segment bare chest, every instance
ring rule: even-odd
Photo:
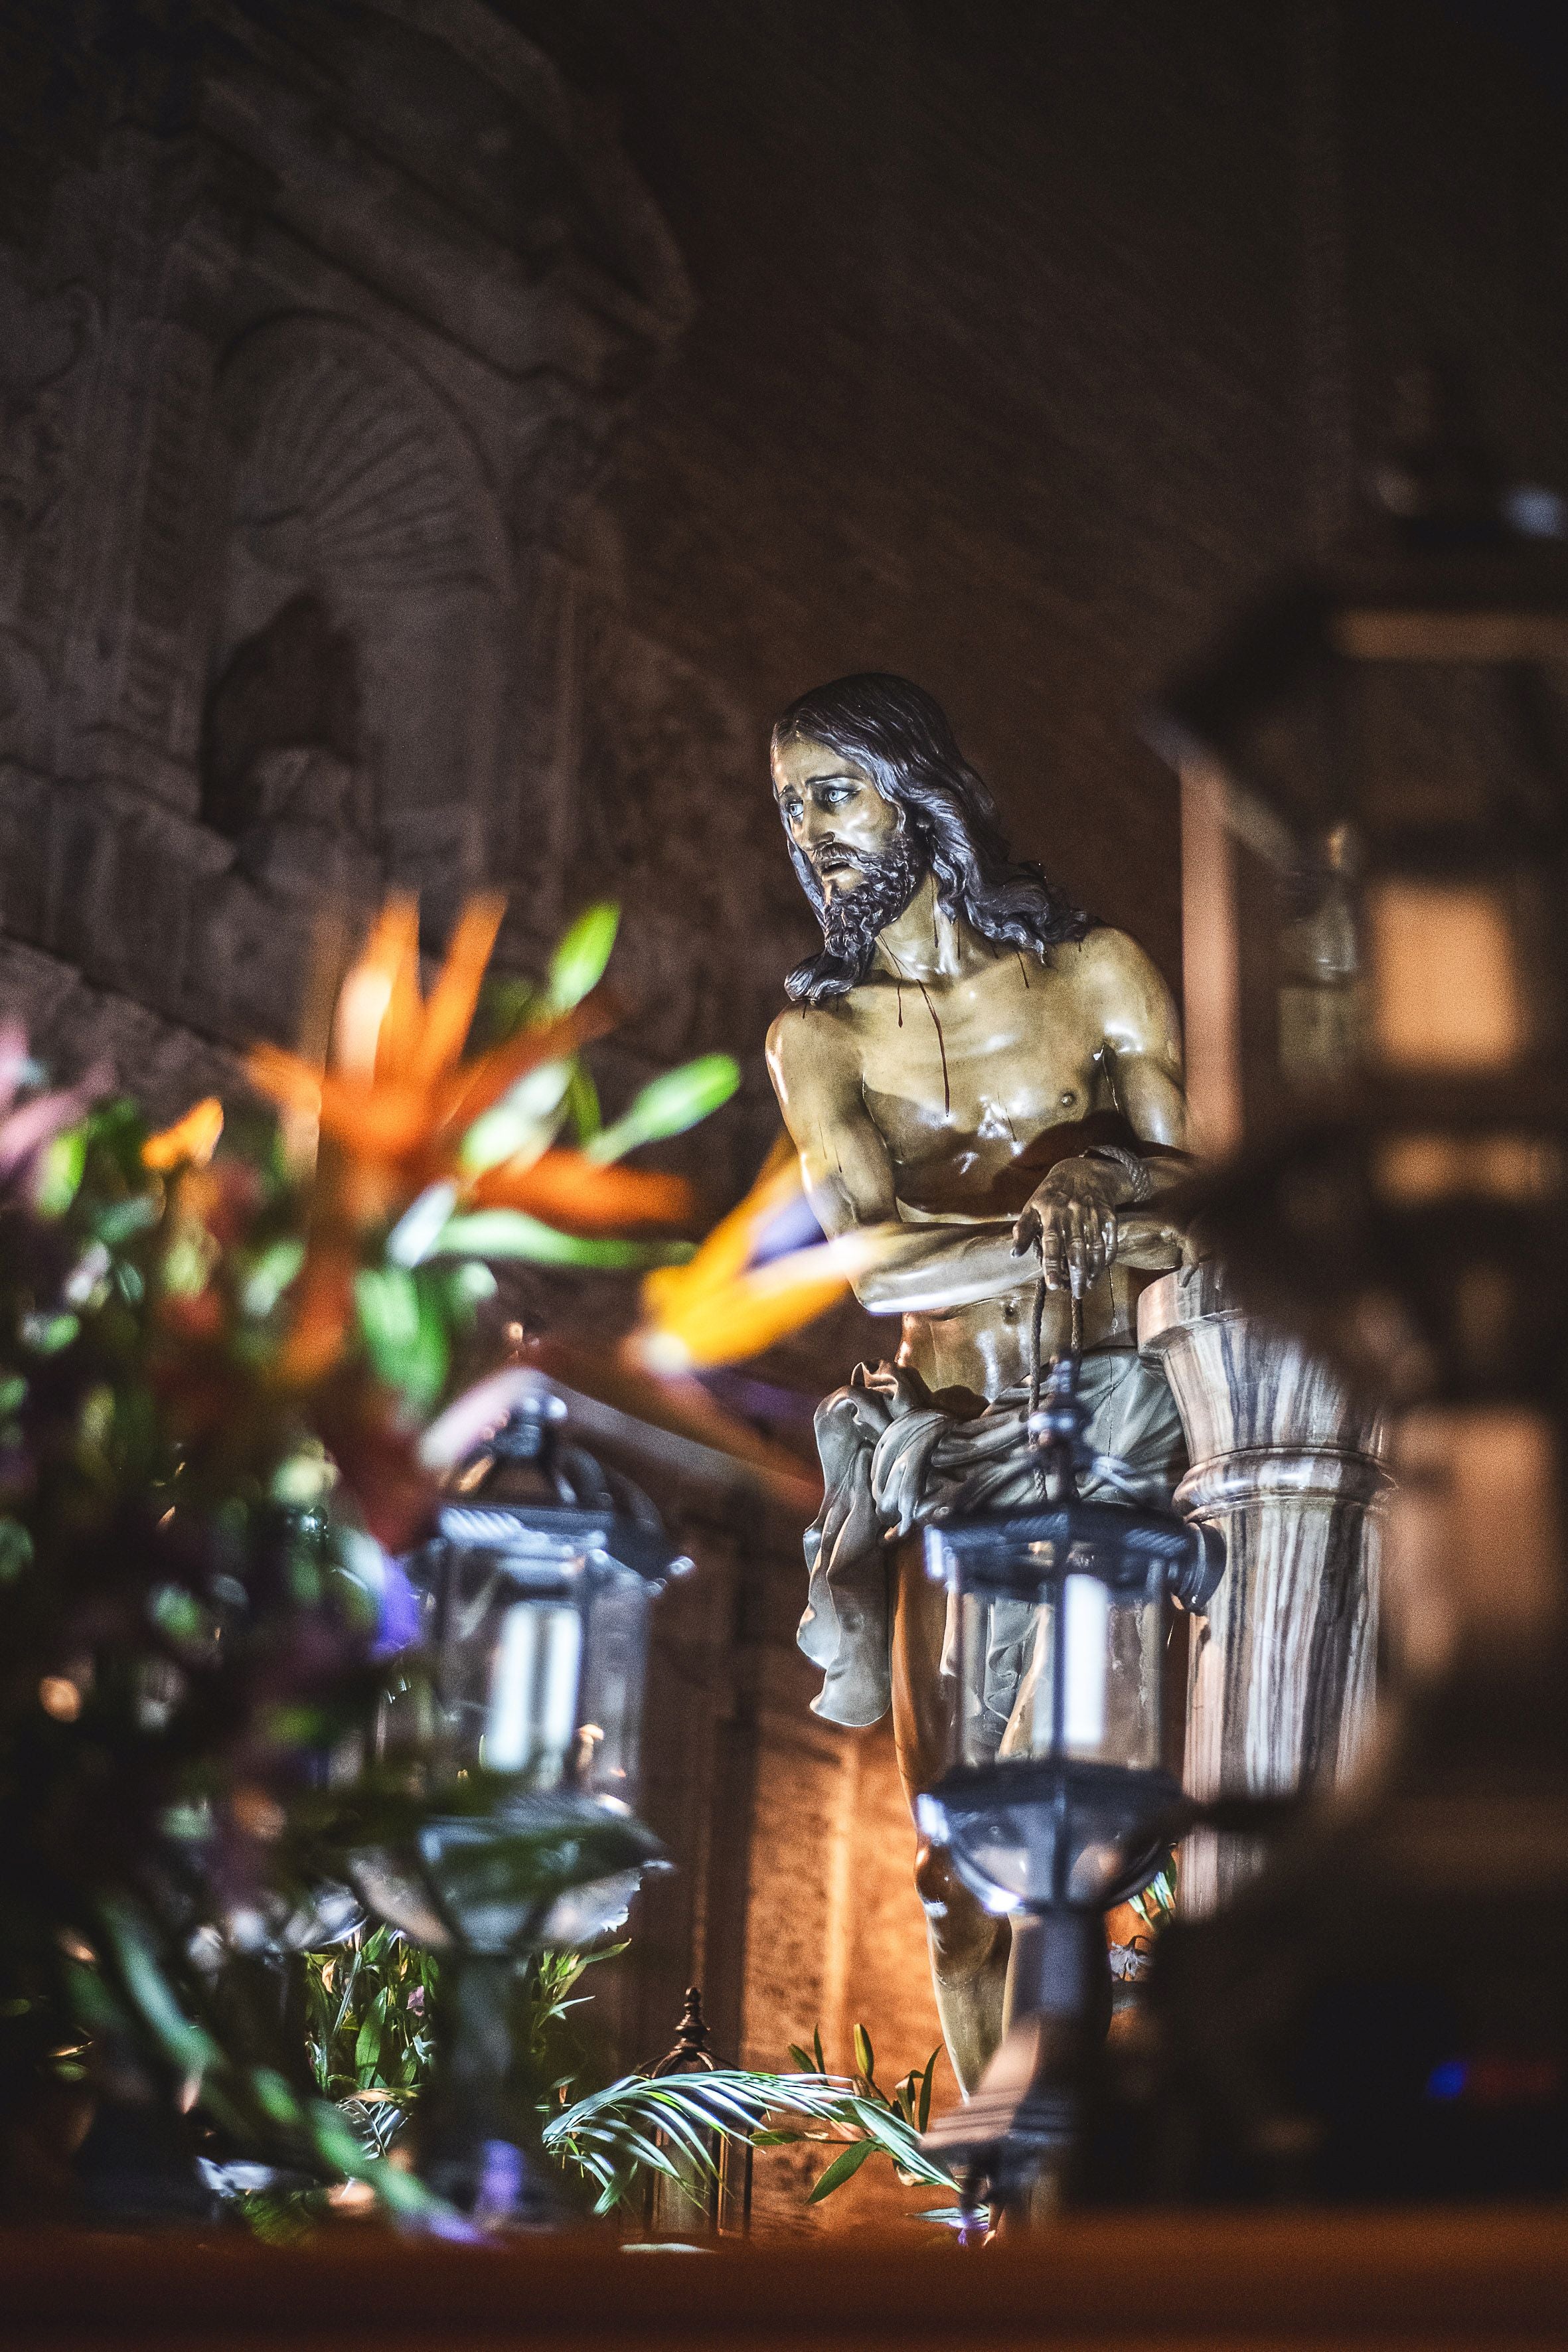
[[[1009,1213],[1032,1189],[1031,1169],[1053,1155],[1044,1145],[1053,1130],[1079,1121],[1110,1104],[1110,1091],[1100,1055],[1103,1040],[1071,982],[1022,957],[1004,957],[974,975],[939,985],[878,978],[856,993],[864,1101],[889,1150],[900,1201],[927,1213]]]

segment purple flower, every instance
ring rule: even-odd
[[[373,1654],[379,1661],[417,1643],[421,1634],[420,1600],[404,1568],[395,1559],[385,1557],[379,1599],[378,1622]]]

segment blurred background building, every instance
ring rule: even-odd
[[[1178,814],[1168,778],[1129,721],[1151,687],[1255,581],[1342,527],[1399,370],[1439,348],[1463,359],[1490,435],[1519,477],[1568,481],[1568,70],[1552,8],[1415,0],[1129,2],[757,0],[11,0],[0,18],[0,992],[61,1066],[107,1050],[159,1115],[237,1081],[235,1051],[256,1034],[296,1035],[323,921],[345,934],[390,884],[419,890],[432,944],[479,882],[511,894],[502,962],[534,971],[566,916],[605,896],[626,910],[614,976],[634,1015],[599,1061],[612,1104],[658,1066],[718,1047],[742,1058],[743,1089],[691,1157],[716,1209],[755,1171],[775,1127],[760,1045],[811,928],[780,843],[764,773],[769,721],[804,687],[859,667],[905,671],[939,695],[1026,850],[1181,977]],[[710,1486],[679,1501],[704,1573],[663,1605],[651,1701],[649,1813],[681,1867],[644,1901],[637,1961],[605,2003],[624,2060],[658,2056],[697,1974],[721,2053],[772,2065],[818,2023],[835,2062],[861,2018],[892,2073],[923,2059],[937,2036],[889,1737],[817,1723],[792,1634],[802,1594],[796,1530]],[[886,1339],[848,1309],[772,1363],[751,1407],[790,1434],[788,1391],[807,1401]],[[571,1311],[609,1329],[630,1301],[606,1284]],[[782,2199],[794,2152],[771,2159],[758,2195]],[[545,1323],[563,1299],[540,1279],[521,1303]]]

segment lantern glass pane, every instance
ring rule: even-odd
[[[1096,1907],[1124,1877],[1130,1862],[1152,1835],[1146,1824],[1158,1814],[1166,1786],[1156,1776],[1062,1763],[1058,1788],[1047,1799],[1020,1774],[1018,1796],[1010,1801],[1005,1775],[998,1775],[982,1801],[968,1801],[951,1790],[943,1798],[944,1841],[960,1875],[994,1913],[1066,1904]]]
[[[536,1788],[552,1789],[570,1777],[574,1763],[584,1651],[583,1610],[587,1563],[580,1553],[506,1553],[476,1548],[454,1552],[449,1560],[439,1614],[438,1702],[447,1769],[525,1774]]]
[[[1121,1591],[1089,1570],[1043,1578],[1033,1601],[970,1587],[961,1592],[958,1606],[958,1687],[954,1761],[976,1768],[995,1761],[1079,1758],[1142,1769],[1157,1767],[1161,1759],[1163,1601],[1147,1580]],[[1058,1626],[1063,1643],[1058,1674]]]
[[[1368,918],[1373,982],[1373,1034],[1381,1059],[1395,1067],[1486,1071],[1519,1059],[1530,1041],[1526,990],[1510,912],[1501,891],[1480,883],[1438,883],[1390,877],[1379,880],[1368,893]]]
[[[1155,1766],[1160,1760],[1160,1650],[1163,1611],[1142,1590],[1122,1595],[1091,1574],[1071,1573],[1029,1613],[1016,1696],[995,1753],[1000,1760],[1036,1759],[1058,1755],[1140,1768]],[[1059,1674],[1057,1649],[1059,1632],[1062,1651]]]
[[[522,1597],[500,1611],[490,1669],[490,1686],[479,1753],[484,1769],[500,1772],[528,1772],[535,1786],[556,1787],[564,1777],[575,1731],[582,1646],[582,1622],[574,1606],[549,1600]]]
[[[588,1792],[634,1805],[637,1797],[639,1769],[641,1717],[651,1591],[643,1579],[602,1561],[596,1565],[583,1674],[575,1773],[576,1784]]]

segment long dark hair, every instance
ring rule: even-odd
[[[900,809],[922,860],[934,875],[938,904],[952,918],[962,917],[986,940],[1034,953],[1045,963],[1054,944],[1082,938],[1093,921],[1048,880],[1039,865],[1013,858],[987,786],[960,751],[946,716],[931,696],[901,677],[874,673],[847,677],[814,688],[789,705],[772,730],[774,749],[805,739],[855,762],[887,800]],[[830,945],[787,975],[787,995],[816,1003],[844,994],[865,980],[875,942],[868,940],[857,969]],[[787,845],[799,879],[820,920],[826,912],[825,896],[814,870],[791,840]]]

